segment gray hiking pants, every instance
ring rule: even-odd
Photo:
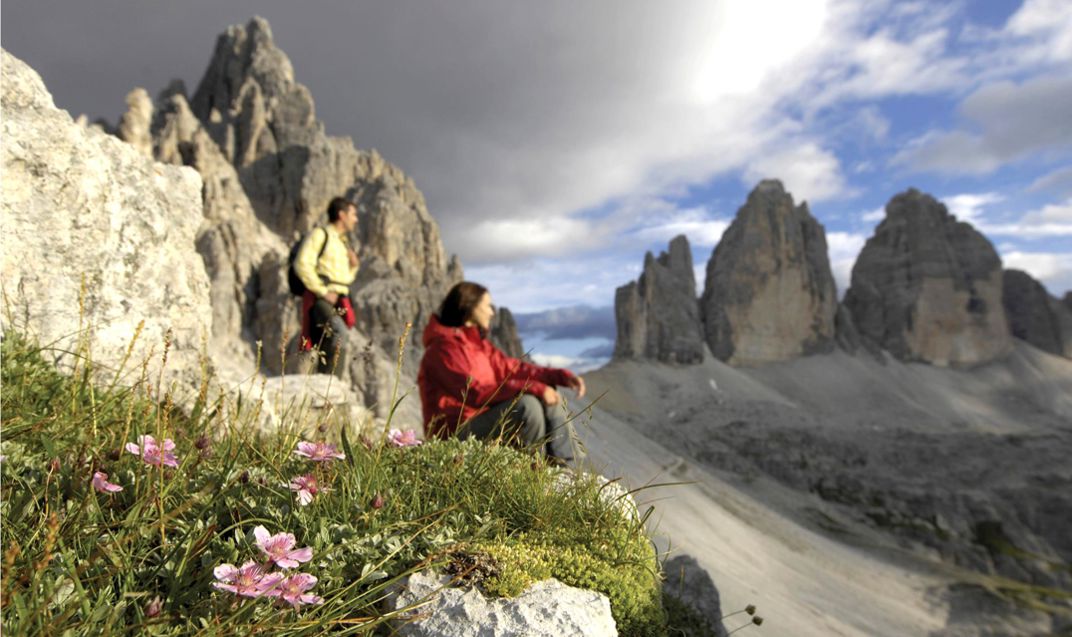
[[[512,400],[492,405],[488,411],[470,420],[459,429],[458,437],[462,439],[473,437],[483,440],[501,438],[524,447],[538,447],[548,456],[572,467],[583,458],[583,451],[575,445],[576,434],[563,404],[547,405],[533,395],[523,394],[516,402]]]

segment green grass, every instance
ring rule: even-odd
[[[459,561],[459,555],[473,555],[496,566],[481,585],[493,594],[515,594],[528,583],[548,576],[608,594],[622,635],[659,635],[667,633],[656,556],[641,521],[624,515],[603,494],[596,478],[565,479],[536,456],[503,446],[445,441],[404,448],[347,440],[344,427],[306,437],[290,428],[260,435],[242,422],[242,410],[201,398],[188,413],[173,407],[154,387],[94,384],[98,376],[84,364],[67,377],[47,363],[36,346],[11,330],[2,339],[2,503],[2,627],[5,634],[267,634],[280,635],[386,633],[382,599],[388,586],[415,569]],[[313,592],[325,601],[296,610],[269,599],[245,599],[213,588],[213,568],[260,558],[251,530],[258,526],[295,535],[298,547],[311,546],[314,558],[297,569],[319,578]],[[178,468],[151,466],[123,448],[143,434],[175,439]],[[317,464],[293,454],[298,440],[335,437],[347,459]],[[309,506],[301,507],[287,485],[293,477],[311,472],[331,492],[318,494]],[[96,470],[124,488],[116,494],[97,493],[89,483]]]

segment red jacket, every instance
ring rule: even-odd
[[[445,438],[453,434],[459,425],[484,412],[492,405],[513,399],[523,392],[541,397],[548,385],[567,385],[574,375],[566,369],[542,367],[507,356],[482,335],[479,327],[444,327],[433,314],[424,332],[423,341],[425,349],[421,362],[418,377],[426,435]]]

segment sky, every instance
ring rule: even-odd
[[[689,236],[701,293],[705,266],[722,233],[759,179],[776,178],[824,224],[839,295],[848,287],[853,262],[893,196],[912,186],[934,195],[993,242],[1006,267],[1027,270],[1058,297],[1072,288],[1072,2],[1065,0],[926,2],[883,0],[757,0],[542,2],[284,1],[6,0],[0,20],[0,44],[39,71],[61,109],[117,121],[127,92],[138,85],[155,94],[177,77],[193,92],[222,30],[261,14],[271,23],[276,43],[291,59],[297,80],[309,88],[328,135],[350,136],[359,148],[375,148],[415,179],[442,231],[447,249],[461,257],[468,279],[481,282],[518,317],[525,344],[543,362],[589,367],[606,358],[613,339],[613,291],[639,276],[645,251],[660,252],[677,233]]]

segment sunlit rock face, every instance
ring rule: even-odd
[[[956,220],[941,203],[929,195],[911,189],[892,198],[886,208],[886,217],[865,245],[853,269],[852,282],[844,301],[850,311],[860,335],[904,361],[918,361],[943,366],[970,366],[997,359],[1010,352],[1011,340],[1002,301],[1002,263],[991,243],[967,223]]]
[[[617,335],[614,356],[618,358],[642,358],[680,364],[695,364],[703,361],[703,342],[699,317],[691,252],[687,238],[682,235],[670,241],[669,252],[662,252],[657,259],[650,252],[645,255],[644,268],[639,279],[617,289],[615,300]]]
[[[705,340],[714,356],[733,365],[758,365],[831,350],[834,346],[837,305],[836,289],[830,268],[824,228],[810,213],[806,203],[796,204],[778,180],[763,180],[751,193],[720,241],[707,265],[705,288],[700,303]]]
[[[173,380],[188,389],[196,386],[200,373],[200,355],[211,324],[210,287],[203,263],[192,247],[202,218],[201,179],[193,169],[158,164],[127,143],[74,122],[67,112],[57,109],[37,72],[6,52],[2,53],[3,184],[0,207],[4,227],[2,235],[4,300],[3,326],[30,332],[54,351],[78,352],[81,342],[91,345],[93,361],[115,372],[125,361],[129,379],[145,360],[155,380],[157,369],[163,364],[165,387]]]

